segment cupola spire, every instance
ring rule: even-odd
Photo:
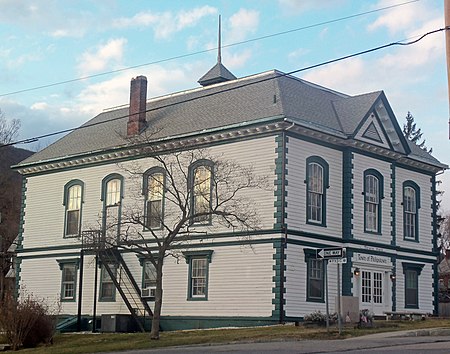
[[[221,17],[219,14],[218,38],[218,48],[217,63],[204,75],[197,81],[203,86],[207,86],[213,84],[222,82],[237,79],[222,63],[221,56]]]

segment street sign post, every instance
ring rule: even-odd
[[[322,260],[326,263],[324,264],[333,263],[337,264],[337,289],[338,323],[339,333],[340,335],[342,330],[341,317],[341,290],[340,285],[341,279],[340,275],[341,269],[340,265],[346,263],[347,263],[346,248],[338,247],[332,248],[325,248],[316,250],[316,259]],[[326,279],[326,311],[327,321],[329,316],[328,301],[328,276]],[[328,329],[328,321],[327,323],[327,331]]]

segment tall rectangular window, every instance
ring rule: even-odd
[[[117,266],[112,263],[108,263],[107,265],[103,264],[102,267],[101,272],[100,295],[100,301],[115,301],[115,286],[113,281],[111,277],[106,268],[107,267],[110,269],[115,277],[117,276]]]
[[[123,197],[123,193],[122,189],[123,185],[123,177],[118,174],[112,174],[105,177],[102,182],[103,217],[103,225],[104,235],[107,242],[115,242],[119,234],[120,226],[121,200]]]
[[[188,293],[187,300],[207,300],[208,296],[209,268],[212,258],[213,250],[199,250],[197,251],[184,251],[183,254],[185,258],[188,265]]]
[[[157,277],[156,269],[154,265],[149,261],[145,261],[143,264],[143,269],[142,290],[141,295],[145,298],[154,298],[155,296],[155,292]]]
[[[65,207],[65,216],[64,237],[76,237],[80,235],[81,227],[81,212],[83,200],[83,189],[84,183],[79,180],[73,180],[64,185],[64,193],[63,204]]]
[[[410,308],[418,308],[418,274],[416,270],[406,270],[405,275],[405,307]]]
[[[307,273],[308,278],[307,281],[307,301],[317,301],[322,302],[324,299],[324,270],[323,261],[321,260],[310,258],[307,263],[307,268],[308,266]]]
[[[381,201],[383,198],[383,189],[384,180],[382,175],[377,170],[369,169],[364,172],[364,189],[363,193],[364,197],[364,232],[377,233],[381,234]]]
[[[59,267],[61,271],[61,289],[60,300],[63,302],[68,302],[75,301],[76,297],[76,292],[77,276],[79,264],[79,259],[65,259],[61,260],[57,260]]]
[[[212,192],[212,163],[209,161],[202,161],[197,166],[191,167],[191,174],[192,192],[191,211],[193,216],[192,221],[196,223],[204,223],[210,221],[211,215],[212,202],[211,198]]]
[[[323,195],[323,168],[319,164],[315,163],[310,163],[308,166],[308,218],[309,221],[321,223],[322,221]]]
[[[420,190],[417,184],[411,181],[405,181],[403,184],[403,222],[404,236],[405,240],[418,241],[418,213],[420,205]]]
[[[363,297],[361,298],[363,303],[371,303],[372,301],[372,272],[362,271],[361,296]]]
[[[146,211],[146,226],[149,228],[159,228],[162,226],[163,208],[164,179],[164,174],[159,172],[157,173],[153,173],[148,176],[147,185],[148,185]]]
[[[193,298],[198,297],[206,297],[207,273],[207,262],[206,258],[193,258],[191,261],[191,295]]]

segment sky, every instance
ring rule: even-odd
[[[148,77],[148,98],[197,87],[197,80],[217,62],[218,14],[222,19],[222,63],[238,78],[274,69],[289,72],[394,42],[413,40],[426,33],[444,27],[444,0],[387,0],[371,1],[349,0],[238,0],[195,1],[93,0],[0,0],[0,108],[8,119],[18,118],[21,122],[19,140],[76,127],[108,108],[128,103],[130,79],[141,74]],[[413,115],[435,157],[445,164],[450,164],[449,115],[444,31],[429,35],[411,46],[394,46],[334,63],[299,72],[297,76],[323,86],[351,95],[384,90],[401,127],[409,110]],[[444,213],[450,213],[450,171],[438,177],[443,181],[439,188],[445,192],[441,205]],[[35,150],[44,148],[61,135],[20,146]]]

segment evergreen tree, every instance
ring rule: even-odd
[[[428,149],[425,145],[426,140],[422,139],[423,133],[421,130],[421,128],[417,128],[413,115],[408,111],[407,115],[406,116],[406,122],[403,126],[403,132],[406,138],[417,145],[424,150],[430,153],[432,152],[432,148]]]

